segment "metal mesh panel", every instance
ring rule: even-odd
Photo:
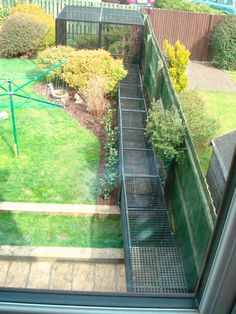
[[[150,208],[165,209],[165,202],[160,181],[159,177],[127,177],[125,178],[127,198],[127,203],[129,208]]]
[[[132,284],[133,292],[140,293],[186,293],[188,290],[181,259],[178,251],[176,247],[131,247],[131,270]]]
[[[140,76],[139,75],[134,73],[135,74],[129,75],[128,75],[122,80],[122,84],[128,84],[139,85],[141,84],[140,80]]]
[[[146,113],[141,112],[137,112],[127,111],[126,113],[122,115],[122,121],[123,127],[138,128],[145,128],[147,116]]]
[[[144,110],[146,109],[145,106],[144,100],[127,99],[122,99],[121,102],[122,109],[135,110]]]
[[[137,86],[137,82],[139,75],[138,66],[128,64],[127,68],[129,72],[125,80],[127,85],[122,81],[119,87],[120,121],[121,127],[120,140],[121,138],[120,148],[123,158],[122,173],[122,178],[125,183],[123,186],[123,191],[126,195],[126,202],[121,204],[122,216],[126,218],[127,228],[124,233],[128,240],[125,247],[125,259],[129,277],[127,285],[130,291],[138,293],[181,293],[187,292],[187,286],[182,261],[177,248],[169,219],[162,187],[159,174],[159,164],[145,136],[145,128],[147,116],[145,102],[143,96],[142,86]],[[131,98],[143,98],[141,100]]]
[[[139,66],[136,64],[126,64],[125,66],[128,72],[128,75],[126,76],[130,76],[134,74],[135,74],[139,76]]]
[[[150,148],[150,144],[148,142],[146,137],[145,136],[145,130],[140,130],[126,129],[125,128],[121,131],[123,131],[123,147],[126,148],[141,148],[145,149],[146,148]]]
[[[143,21],[140,14],[138,10],[127,10],[112,8],[104,8],[88,7],[74,6],[66,5],[60,13],[57,18],[62,20],[81,21],[93,22],[110,23],[114,24],[133,25],[143,26]]]
[[[141,150],[127,149],[125,150],[124,151],[124,164],[125,174],[147,175],[157,175],[157,167],[156,167],[154,154],[152,150]]]
[[[168,246],[175,246],[173,235],[170,228],[170,224],[167,212],[166,210],[160,210],[156,211],[129,211],[129,219],[131,238],[131,242],[132,246],[146,247],[151,246],[155,247]]]
[[[124,97],[137,98],[143,98],[143,93],[141,88],[137,86],[121,85],[120,88],[120,97]]]

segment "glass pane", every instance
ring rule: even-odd
[[[214,225],[215,213],[206,183],[188,129],[178,149],[181,153],[181,163],[171,159],[162,160],[159,153],[152,147],[146,128],[148,115],[147,94],[151,99],[158,94],[161,106],[166,110],[180,106],[172,87],[159,49],[150,38],[151,31],[132,24],[127,25],[101,24],[98,20],[100,9],[95,9],[94,20],[87,14],[87,9],[82,12],[83,20],[77,20],[75,11],[70,19],[65,17],[59,27],[61,43],[79,49],[105,48],[117,59],[115,65],[124,64],[128,73],[114,92],[107,95],[111,109],[101,118],[99,110],[91,113],[86,95],[81,89],[88,84],[87,70],[92,73],[93,83],[90,87],[90,99],[95,107],[104,100],[104,91],[98,95],[99,83],[96,67],[101,67],[109,84],[113,83],[110,75],[116,70],[115,66],[107,69],[102,63],[102,58],[109,58],[110,54],[104,53],[97,64],[85,62],[81,68],[77,67],[70,76],[76,80],[79,71],[84,74],[82,87],[69,88],[64,79],[64,68],[46,76],[34,84],[33,80],[38,72],[35,62],[28,59],[0,60],[0,114],[0,132],[2,139],[0,147],[0,287],[46,289],[70,291],[124,293],[128,292],[138,296],[142,294],[159,296],[164,294],[181,296],[195,292]],[[146,51],[143,61],[139,59],[141,48]],[[16,137],[18,135],[18,157],[13,154],[17,144]],[[139,64],[143,66],[143,80]],[[50,107],[41,107],[45,103]]]

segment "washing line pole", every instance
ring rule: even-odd
[[[10,79],[7,80],[8,84],[8,92],[9,100],[11,111],[12,125],[13,129],[14,145],[14,149],[15,155],[17,158],[18,154],[18,148],[17,133],[15,117],[14,106],[13,97],[12,84],[12,80]]]

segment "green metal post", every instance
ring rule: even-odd
[[[14,145],[14,149],[15,155],[17,158],[18,154],[18,150],[17,133],[16,124],[15,120],[14,105],[13,98],[12,85],[12,81],[10,78],[8,81],[8,90],[9,100],[11,111],[12,125],[13,129]]]

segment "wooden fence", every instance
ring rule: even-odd
[[[88,0],[90,1],[82,0],[18,0],[18,3],[33,3],[39,6],[44,9],[46,13],[54,17],[54,18],[57,17],[60,12],[64,7],[66,5],[76,5],[81,6],[98,7],[115,8],[133,10],[139,10],[139,7],[135,6],[129,6],[120,4],[112,3],[105,3],[98,0]],[[6,8],[14,6],[15,2],[15,0],[0,0],[0,4],[1,4],[3,8]]]
[[[147,11],[149,15],[155,37],[161,48],[164,39],[168,39],[171,44],[174,44],[176,40],[180,40],[186,47],[191,53],[190,60],[206,61],[210,60],[211,56],[209,44],[213,28],[221,21],[227,17],[224,15],[215,15],[195,13],[189,12],[177,11],[158,9],[148,9]]]

